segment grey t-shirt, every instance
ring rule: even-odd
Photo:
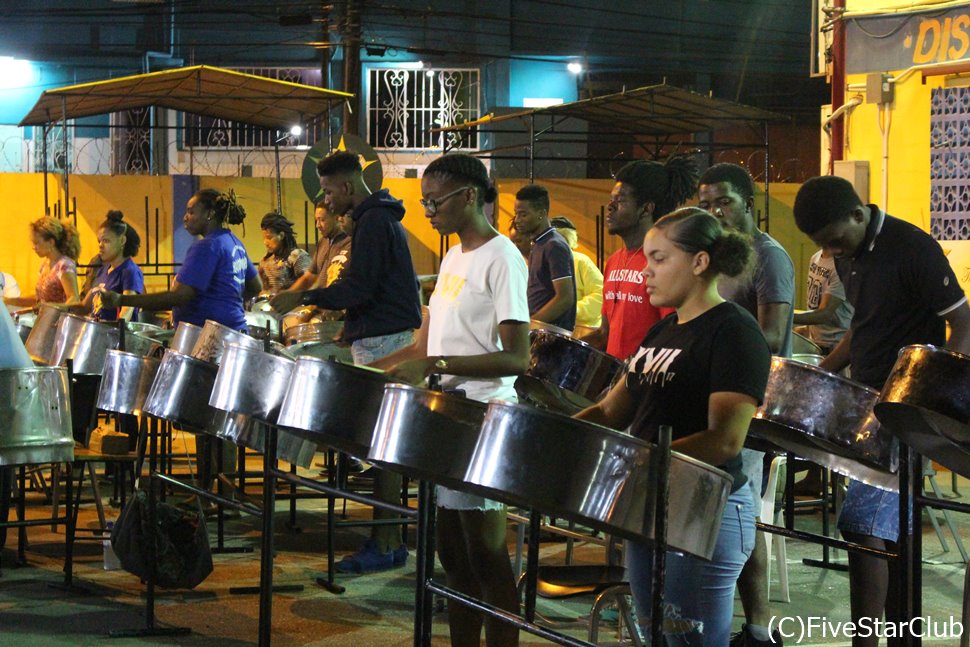
[[[538,311],[555,296],[554,280],[568,277],[573,280],[574,305],[554,321],[546,322],[570,331],[575,327],[576,310],[575,305],[575,272],[572,252],[563,236],[551,227],[535,238],[529,257],[529,274],[527,295],[530,315]]]
[[[785,303],[789,305],[788,321],[780,355],[786,357],[791,357],[795,288],[793,262],[785,249],[767,233],[759,231],[753,238],[753,246],[756,258],[753,273],[734,278],[722,277],[719,283],[719,293],[725,299],[736,303],[746,309],[757,319],[759,304]]]

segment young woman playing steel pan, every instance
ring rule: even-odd
[[[151,310],[172,309],[173,325],[185,321],[200,326],[210,319],[235,330],[246,330],[246,324],[243,300],[256,295],[261,289],[261,283],[254,266],[250,260],[242,243],[224,224],[241,224],[246,216],[245,211],[236,201],[233,193],[226,195],[212,189],[199,190],[188,202],[183,222],[186,231],[195,236],[204,236],[190,247],[171,290],[159,293],[131,295],[108,291],[100,292],[103,306],[109,308],[130,306]]]
[[[34,221],[30,224],[32,249],[42,260],[34,296],[24,296],[5,299],[6,304],[17,306],[32,306],[39,302],[71,305],[78,304],[77,261],[80,251],[80,240],[77,230],[71,223],[50,216],[46,216]]]
[[[745,271],[752,254],[748,239],[739,233],[722,230],[715,217],[694,207],[677,210],[659,219],[645,237],[644,252],[648,262],[644,275],[651,304],[676,310],[653,327],[629,361],[628,373],[602,401],[580,413],[577,417],[618,429],[629,427],[634,435],[652,442],[661,424],[673,427],[674,450],[725,470],[734,478],[732,491],[724,511],[712,561],[668,552],[664,601],[669,623],[669,644],[724,647],[729,642],[736,580],[754,545],[755,511],[741,468],[740,452],[752,417],[764,394],[770,365],[770,351],[756,320],[740,307],[719,297],[717,286],[720,276],[736,276]],[[652,548],[645,543],[626,542],[628,576],[642,624],[650,622],[652,561]]]
[[[136,231],[123,221],[124,217],[122,211],[112,210],[107,213],[106,219],[98,229],[99,256],[102,263],[93,281],[92,289],[85,297],[83,303],[99,319],[103,321],[137,318],[137,309],[129,307],[119,308],[105,307],[101,301],[100,293],[106,290],[131,295],[144,293],[144,280],[143,273],[133,259],[140,247],[140,238]]]
[[[483,214],[483,205],[497,198],[483,164],[471,156],[456,154],[438,158],[426,168],[421,183],[425,213],[434,228],[442,235],[457,234],[460,244],[452,247],[442,260],[436,285],[429,304],[430,312],[413,345],[383,359],[376,364],[396,378],[413,383],[422,382],[430,373],[442,373],[442,387],[463,389],[467,397],[484,402],[492,398],[515,400],[514,378],[525,371],[529,363],[527,272],[522,256],[510,240],[495,230]],[[438,487],[437,547],[449,586],[516,614],[520,607],[506,543],[506,512],[503,504],[481,497]],[[480,645],[483,616],[457,603],[448,605],[451,644],[456,647]],[[491,647],[503,647],[518,644],[518,629],[491,618],[484,620],[486,643]]]

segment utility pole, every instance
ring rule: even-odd
[[[343,131],[348,134],[359,135],[361,80],[361,62],[360,58],[361,34],[360,14],[364,0],[347,0],[342,33],[342,40],[344,56],[344,91],[355,95],[346,101],[344,108]]]

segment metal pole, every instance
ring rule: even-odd
[[[263,475],[263,489],[262,542],[261,548],[258,641],[259,647],[269,647],[271,643],[272,629],[272,598],[273,558],[274,544],[273,539],[276,484],[277,438],[278,434],[275,426],[267,425],[266,430]]]
[[[47,143],[48,133],[48,126],[46,123],[42,128],[43,135],[42,140],[42,164],[43,172],[44,194],[44,215],[50,215],[50,206],[48,192],[48,147]]]
[[[276,171],[276,182],[277,204],[277,213],[283,215],[281,197],[281,174],[280,165],[279,142],[279,136],[274,143],[274,147]]]
[[[534,183],[534,167],[535,145],[535,114],[533,113],[530,117],[529,134],[529,148],[528,171],[528,175],[530,183]]]
[[[651,645],[664,645],[663,632],[664,619],[663,608],[667,543],[666,541],[669,486],[669,473],[671,456],[672,428],[666,424],[659,427],[659,435],[657,447],[657,456],[655,464],[656,484],[654,526],[652,603],[651,622]]]
[[[65,211],[68,208],[70,195],[69,186],[69,180],[70,158],[68,151],[67,129],[68,125],[67,120],[67,111],[66,96],[62,96],[62,140],[64,152],[64,173]]]

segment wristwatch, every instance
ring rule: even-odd
[[[448,368],[448,362],[445,357],[441,356],[434,362],[434,368],[436,372],[446,372]]]

